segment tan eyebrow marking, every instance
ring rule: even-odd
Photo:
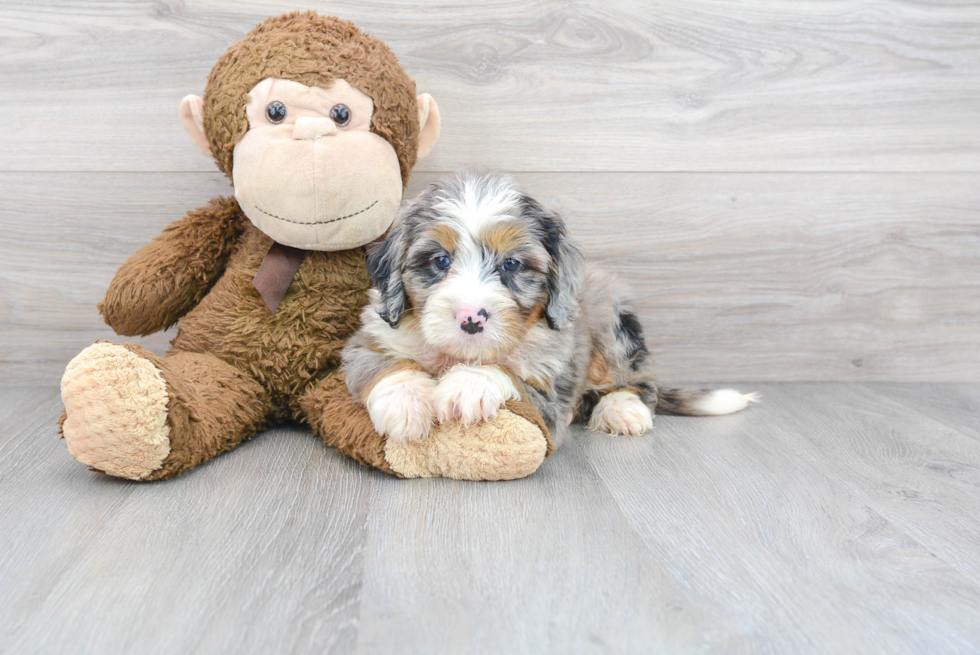
[[[458,245],[458,235],[450,226],[443,224],[436,224],[427,230],[427,235],[442,246],[448,253],[454,253]]]
[[[481,233],[480,237],[483,243],[493,251],[499,254],[504,254],[525,245],[526,241],[526,233],[523,227],[519,223],[513,222],[506,222],[494,224]]]

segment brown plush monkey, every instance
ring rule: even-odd
[[[272,425],[289,420],[305,422],[331,446],[365,464],[404,477],[439,475],[464,479],[508,479],[533,473],[551,449],[546,428],[530,404],[513,401],[494,421],[468,429],[446,424],[425,440],[411,444],[388,443],[376,433],[365,410],[352,404],[339,369],[341,347],[357,327],[369,284],[362,247],[383,234],[390,225],[414,163],[431,149],[439,133],[439,110],[430,95],[415,96],[415,87],[385,43],[361,33],[351,22],[302,11],[266,20],[221,57],[210,74],[203,98],[187,96],[179,114],[192,139],[233,180],[235,198],[217,198],[174,223],[120,267],[99,310],[119,335],[146,335],[180,322],[180,330],[163,359],[134,344],[96,343],[69,362],[62,383],[62,428],[70,453],[81,462],[110,475],[137,480],[167,479],[189,470]]]

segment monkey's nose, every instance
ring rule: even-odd
[[[489,313],[483,308],[478,309],[466,307],[459,310],[456,315],[456,319],[462,330],[467,333],[472,335],[483,331],[486,324],[489,320]]]
[[[336,134],[337,130],[336,124],[330,118],[320,117],[303,117],[296,119],[292,135],[294,139],[304,140],[309,139],[313,139]]]

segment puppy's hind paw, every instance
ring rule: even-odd
[[[414,370],[401,370],[380,380],[369,393],[365,403],[372,421],[377,431],[388,438],[402,443],[421,440],[427,436],[431,430],[435,417],[432,399],[435,382],[427,373]]]
[[[649,409],[634,392],[626,391],[615,391],[602,397],[593,410],[589,426],[591,430],[603,433],[634,436],[644,434],[653,428],[652,415]]]
[[[433,395],[437,419],[442,423],[457,421],[465,426],[493,419],[499,410],[507,400],[520,399],[520,394],[510,377],[496,366],[473,366],[460,364],[455,366],[441,378]]]

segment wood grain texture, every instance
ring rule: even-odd
[[[255,653],[350,652],[356,639],[368,494],[361,488],[371,480],[359,466],[325,448],[319,440],[297,429],[275,430],[221,458],[219,467],[206,466],[175,484],[138,485],[92,473],[71,459],[52,422],[60,410],[60,395],[51,388],[28,394],[23,390],[1,392],[3,412],[8,414],[0,447],[0,495],[4,500],[0,550],[0,652],[153,653]]]
[[[687,595],[683,581],[676,579],[638,538],[576,446],[551,459],[529,479],[502,484],[459,485],[449,480],[415,481],[382,480],[373,488],[372,507],[386,509],[370,515],[361,618],[360,651],[385,654],[396,641],[409,652],[565,653],[578,652],[659,652],[675,647],[691,648],[703,625],[717,621],[711,607],[685,613]]]
[[[444,119],[443,139],[421,170],[438,171],[479,164],[523,171],[980,171],[980,5],[967,2],[944,3],[886,0],[856,4],[840,0],[806,3],[783,0],[648,2],[637,0],[445,2],[420,8],[413,0],[310,2],[102,2],[67,0],[8,0],[0,5],[2,67],[0,71],[0,143],[5,144],[0,170],[93,171],[214,171],[213,165],[192,148],[177,121],[176,108],[184,94],[201,92],[209,69],[224,50],[263,18],[296,8],[311,8],[343,16],[388,42],[420,87],[438,98]]]
[[[833,466],[847,467],[846,446],[855,441],[865,448],[901,450],[907,446],[901,437],[882,443],[883,427],[862,423],[857,431],[841,427],[832,436],[823,428],[824,402],[841,401],[853,390],[849,386],[793,386],[788,388],[762,387],[763,405],[758,410],[704,421],[658,417],[655,428],[658,439],[624,442],[583,435],[585,454],[644,543],[689,591],[685,607],[714,609],[713,625],[719,641],[698,645],[717,652],[970,652],[980,635],[976,580],[938,565],[934,551],[899,528],[920,525],[921,514],[899,526],[875,510],[864,493],[876,488],[875,479],[831,478],[810,451],[797,447],[798,439],[831,441]],[[977,540],[958,534],[952,541],[977,554]],[[972,507],[949,502],[961,516],[970,515]],[[887,424],[892,428],[910,416],[903,414]],[[819,402],[812,394],[814,387],[821,389]],[[792,399],[792,411],[782,404]]]
[[[60,407],[56,388],[0,389],[0,653],[385,653],[389,652],[626,653],[973,653],[980,649],[980,541],[975,533],[980,441],[911,407],[907,398],[980,398],[980,385],[804,384],[758,386],[765,400],[742,414],[713,418],[657,417],[654,434],[636,438],[617,438],[580,431],[529,479],[500,483],[463,483],[446,480],[398,480],[355,465],[296,427],[271,431],[177,480],[140,484],[92,474],[70,458],[53,425]]]
[[[768,400],[775,421],[785,427],[779,441],[805,459],[822,463],[821,468],[855,493],[859,493],[871,508],[974,582],[980,584],[980,523],[974,518],[980,515],[980,466],[980,440],[942,422],[909,410],[906,404],[883,389],[874,390],[858,385],[830,388],[819,385],[798,385],[789,390],[777,389]],[[975,429],[980,417],[976,416],[973,423]]]
[[[648,340],[665,381],[789,380],[935,380],[980,381],[980,303],[969,301],[980,297],[980,188],[973,174],[570,174],[518,174],[528,191],[566,216],[572,233],[593,257],[621,274],[633,287]],[[68,360],[96,339],[115,338],[94,309],[116,269],[127,257],[185,211],[231,189],[221,174],[0,173],[0,231],[0,384],[55,384]],[[410,194],[435,178],[434,173],[415,176]],[[166,347],[167,334],[144,341],[159,353]]]
[[[891,399],[953,429],[957,432],[980,440],[980,390],[974,385],[957,385],[953,384],[931,385],[923,387],[889,383],[878,383],[870,386],[874,391]]]

